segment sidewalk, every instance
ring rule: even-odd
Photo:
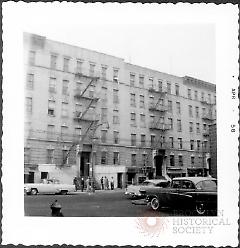
[[[89,194],[88,193],[92,194],[92,193],[96,194],[101,193],[110,193],[123,192],[124,194],[125,190],[126,189],[115,188],[117,189],[111,190],[95,190],[95,192],[87,192],[85,189],[83,192],[80,190],[75,191],[77,192],[73,192],[70,194],[87,194],[85,193]]]

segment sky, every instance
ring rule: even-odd
[[[15,9],[11,8],[11,14],[21,15],[20,22],[22,31],[38,34],[50,39],[90,49],[123,58],[127,62],[131,63],[178,76],[183,76],[188,75],[208,82],[215,83],[215,27],[213,23],[207,21],[202,18],[199,21],[194,14],[194,8],[176,8],[172,5],[168,6],[154,4],[150,5],[128,4],[124,5],[118,4],[52,4],[32,3],[30,4],[23,4]],[[199,10],[195,13],[201,14]]]

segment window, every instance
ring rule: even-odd
[[[169,140],[170,148],[174,148],[174,138],[173,137],[169,137]]]
[[[144,108],[145,106],[145,104],[144,95],[140,95],[140,108]]]
[[[208,140],[204,140],[203,145],[204,149],[207,149],[208,142],[206,141]]]
[[[68,132],[68,127],[66,126],[61,126],[61,138],[65,140],[67,138]]]
[[[181,114],[181,107],[180,102],[176,102],[177,114]]]
[[[182,138],[178,138],[178,149],[182,149],[183,148],[182,143]]]
[[[113,132],[114,144],[118,144],[119,142],[119,132],[117,131],[115,131]]]
[[[30,148],[28,148],[24,147],[24,163],[30,163]]]
[[[64,72],[68,72],[69,70],[69,63],[70,59],[68,58],[64,58],[63,65],[63,70]]]
[[[205,96],[204,92],[201,92],[201,101],[204,101],[205,100]]]
[[[106,151],[102,151],[101,154],[101,164],[107,164],[107,152]]]
[[[75,130],[74,134],[77,140],[80,140],[81,136],[81,131],[82,131],[80,127],[76,127]]]
[[[69,163],[69,157],[68,150],[64,150],[66,149],[62,150],[62,158],[63,164],[64,164],[68,165]]]
[[[195,158],[194,156],[191,156],[191,165],[193,168],[194,165],[195,160],[194,162]]]
[[[132,107],[136,107],[136,95],[132,93],[130,93],[130,104]]]
[[[192,99],[191,93],[191,89],[188,89],[188,98],[191,99]]]
[[[151,146],[154,146],[155,144],[155,135],[152,135],[150,136],[151,140]]]
[[[194,140],[190,140],[190,150],[194,150]]]
[[[170,166],[174,166],[175,165],[174,156],[175,155],[170,155]]]
[[[167,85],[167,93],[170,94],[171,94],[171,83],[168,82]]]
[[[195,89],[194,94],[195,100],[198,100],[198,91],[196,90]]]
[[[216,104],[216,95],[214,95],[214,104]]]
[[[177,84],[175,84],[175,92],[176,96],[179,96],[179,85]]]
[[[107,108],[102,108],[101,111],[101,121],[102,123],[106,123],[107,121]]]
[[[146,146],[146,135],[142,134],[141,135],[141,146]]]
[[[92,77],[94,76],[95,64],[91,63],[89,65],[89,76],[93,76]]]
[[[208,103],[211,103],[211,94],[208,94]]]
[[[130,114],[131,118],[131,125],[136,126],[136,114],[134,113],[132,113]]]
[[[119,111],[117,110],[113,110],[113,124],[119,124],[120,123],[119,118]]]
[[[161,92],[163,91],[163,84],[161,80],[158,80],[158,91]]]
[[[202,108],[202,115],[205,116],[206,114],[206,108]]]
[[[181,119],[180,121],[178,118],[177,123],[177,131],[180,132],[182,131]]]
[[[33,90],[34,86],[34,74],[27,74],[27,84],[26,85],[27,89],[32,90]]]
[[[200,133],[200,123],[196,123],[196,132],[199,133]]]
[[[48,125],[47,128],[47,135],[48,139],[50,139],[54,138],[55,128],[55,126],[53,125]]]
[[[136,134],[131,134],[131,146],[136,146]]]
[[[94,98],[94,91],[93,87],[90,86],[89,89],[88,93],[89,97],[90,98]]]
[[[130,73],[130,86],[134,86],[135,84],[135,74]]]
[[[181,154],[180,156],[179,154],[178,159],[179,166],[183,166],[183,158]]]
[[[199,118],[199,107],[197,105],[195,108],[196,118]]]
[[[106,78],[107,66],[103,66],[101,67],[102,69],[102,79],[106,80]]]
[[[144,76],[140,75],[139,78],[139,86],[144,87]]]
[[[107,137],[107,130],[101,130],[101,141],[102,143],[106,143]]]
[[[64,117],[67,117],[68,115],[68,103],[62,102],[62,111],[61,115]]]
[[[172,112],[172,101],[168,100],[168,111],[171,112]]]
[[[147,166],[147,154],[143,153],[145,154],[142,154],[142,158],[143,166]]]
[[[118,92],[118,90],[117,89],[113,89],[113,103],[115,104],[119,103]]]
[[[82,83],[80,82],[76,82],[76,92],[79,92],[80,94],[82,87]]]
[[[69,95],[68,90],[69,81],[67,80],[63,80],[62,89],[62,95]]]
[[[193,122],[189,122],[189,132],[193,132]]]
[[[118,79],[119,81],[118,77],[119,69],[114,68],[113,71],[113,81],[118,83]]]
[[[78,59],[77,61],[77,65],[76,72],[78,73],[82,73],[82,69],[83,61]]]
[[[203,125],[203,131],[207,131],[207,126],[205,122]]]
[[[149,78],[149,86],[150,88],[154,88],[153,79],[154,78]]]
[[[31,65],[35,65],[35,61],[36,53],[35,51],[30,51],[29,54],[29,64]]]
[[[53,164],[54,162],[54,149],[47,149],[47,164]]]
[[[131,164],[132,166],[136,166],[136,154],[131,154]]]
[[[49,86],[49,92],[54,93],[56,93],[56,78],[54,78],[50,77]]]
[[[55,116],[55,101],[51,100],[48,100],[48,115],[51,116]]]
[[[57,61],[57,55],[53,55],[52,53],[50,60],[50,65],[51,69],[56,69]]]
[[[32,114],[32,98],[30,97],[26,97],[26,113],[28,114]]]
[[[172,118],[168,118],[169,126],[171,131],[173,128],[173,119]]]
[[[119,152],[113,152],[113,164],[119,164],[120,163]]]
[[[192,117],[193,115],[192,109],[192,105],[187,106],[189,107],[189,117]]]
[[[200,140],[197,140],[197,151],[200,151]]]

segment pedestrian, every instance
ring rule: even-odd
[[[108,181],[107,183],[107,177],[105,175],[104,180],[104,190],[107,190],[107,185]]]
[[[111,186],[111,190],[115,189],[114,188],[114,180],[112,176],[111,179],[111,183],[110,181]]]
[[[108,191],[109,189],[109,181],[107,177],[106,178],[106,187]]]
[[[102,176],[100,180],[101,184],[101,188],[103,191],[104,187],[104,180]]]
[[[89,192],[90,192],[90,178],[88,177],[86,181],[86,185],[87,187],[86,191]]]
[[[75,186],[75,187],[76,192],[78,188],[78,184],[77,177],[74,177],[73,182],[73,183]]]
[[[83,193],[84,187],[84,178],[82,176],[81,181],[81,190]]]

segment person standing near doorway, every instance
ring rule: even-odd
[[[111,190],[115,189],[114,188],[114,180],[112,176],[111,179],[111,183],[110,181],[111,186]]]
[[[104,180],[102,176],[100,180],[101,186],[102,191],[104,188]]]

